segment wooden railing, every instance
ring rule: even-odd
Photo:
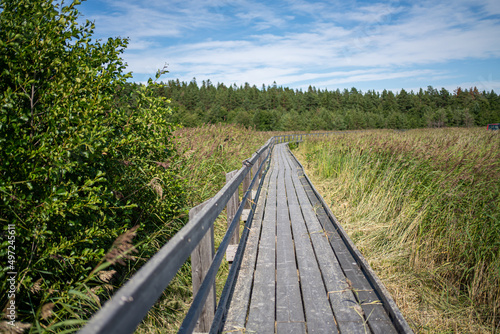
[[[174,236],[97,312],[79,333],[84,334],[133,333],[136,328],[186,261],[191,256],[194,300],[180,328],[179,333],[204,332],[218,332],[221,327],[246,243],[248,228],[243,229],[241,239],[238,243],[240,219],[245,210],[245,221],[251,222],[264,177],[267,170],[270,155],[275,144],[287,142],[301,142],[307,137],[316,137],[325,136],[331,133],[295,134],[276,136],[268,140],[251,158],[244,161],[241,169],[228,173],[225,186],[212,198],[190,210],[188,223]],[[215,276],[229,247],[228,257],[233,260],[219,303],[216,308],[215,289]],[[228,229],[216,252],[214,252],[213,231],[213,223],[225,207],[227,207]],[[238,195],[240,186],[244,195],[240,204]]]

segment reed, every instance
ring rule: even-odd
[[[242,167],[242,161],[248,158],[270,138],[271,134],[264,132],[259,132],[236,125],[218,125],[206,125],[195,128],[180,128],[174,134],[177,147],[183,156],[183,169],[180,176],[187,180],[189,196],[192,206],[196,205],[215,195],[221,189],[225,182],[225,173]]]
[[[426,130],[399,132],[385,130],[339,135],[325,141],[313,140],[302,143],[298,153],[317,186],[348,233],[382,278],[415,330],[421,332],[494,332],[499,330],[500,310],[500,134],[479,129],[450,129]]]

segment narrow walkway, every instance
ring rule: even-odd
[[[270,168],[266,176],[254,216],[237,280],[225,323],[224,332],[241,333],[401,333],[382,303],[381,292],[376,290],[353,256],[353,252],[344,241],[305,177],[300,166],[289,152],[285,143],[274,147]]]

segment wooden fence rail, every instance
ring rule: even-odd
[[[192,305],[178,333],[190,333],[195,329],[206,333],[211,325],[212,330],[219,328],[238,268],[234,264],[240,261],[244,249],[247,231],[244,229],[219,304],[215,310],[215,276],[232,238],[239,233],[239,222],[244,209],[250,208],[247,220],[251,221],[256,199],[258,198],[265,172],[265,166],[276,143],[299,142],[308,137],[319,137],[339,132],[295,134],[276,136],[268,140],[251,158],[244,161],[241,169],[231,172],[226,184],[215,196],[191,210],[188,223],[175,235],[120,289],[104,305],[78,333],[84,334],[133,333],[136,328],[182,266],[191,255],[192,260],[194,299]],[[237,210],[228,213],[228,229],[215,255],[213,244],[213,223],[229,202],[237,200],[239,185],[243,185],[243,199]],[[255,195],[251,196],[254,187]]]

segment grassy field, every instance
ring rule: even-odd
[[[333,136],[328,140],[313,140],[303,143],[296,152],[314,183],[352,239],[384,282],[414,330],[423,333],[497,333],[500,329],[500,134],[479,129],[451,129],[413,130],[404,132],[388,131],[370,131]]]

